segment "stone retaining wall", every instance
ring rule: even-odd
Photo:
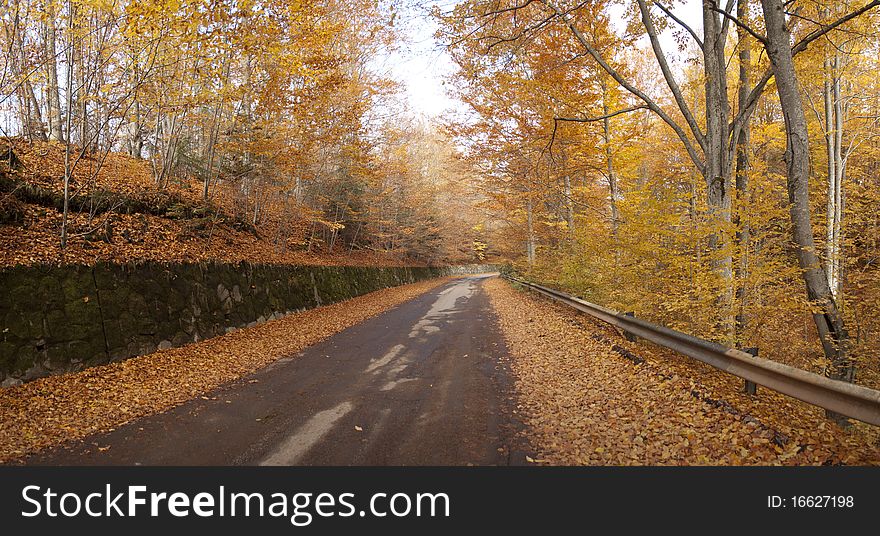
[[[329,267],[206,263],[202,264],[176,264],[143,263],[128,265],[99,264],[95,266],[17,267],[0,270],[0,387],[56,373],[71,371],[186,344],[318,305],[331,303],[384,288],[450,274],[489,271],[489,266],[413,268]]]

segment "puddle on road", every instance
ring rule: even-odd
[[[293,465],[329,432],[339,420],[354,408],[353,404],[349,402],[344,402],[334,407],[317,413],[299,428],[280,445],[276,448],[274,452],[262,461],[259,465],[268,466],[282,466]]]
[[[476,283],[473,279],[464,280],[441,292],[429,311],[415,324],[409,334],[409,338],[415,338],[437,332],[441,329],[437,324],[442,320],[452,315],[457,312],[456,303],[461,298],[470,298],[476,290]]]
[[[336,426],[337,422],[354,409],[352,402],[346,401],[330,409],[316,413],[261,462],[261,465],[293,465]],[[441,292],[427,313],[414,325],[409,333],[409,339],[423,338],[441,330],[439,323],[461,310],[456,307],[458,300],[470,298],[476,291],[478,278],[461,280]],[[383,392],[387,392],[404,383],[418,380],[418,378],[399,378],[400,374],[411,364],[411,357],[407,356],[406,345],[396,344],[381,357],[372,359],[364,370],[365,374],[381,375],[384,381],[378,389]],[[380,424],[374,426],[374,433],[381,428],[391,409],[385,409]],[[423,415],[420,420],[428,418]]]
[[[365,373],[376,372],[376,370],[390,363],[401,351],[405,349],[405,345],[399,344],[391,348],[383,357],[376,359],[372,359],[369,366],[364,371]]]
[[[477,286],[475,280],[468,279],[459,282],[441,291],[429,310],[412,328],[409,334],[409,338],[421,338],[436,332],[440,331],[439,322],[458,312],[456,305],[459,299],[471,297],[475,293]],[[411,363],[411,359],[406,353],[406,346],[398,343],[381,357],[372,359],[369,365],[364,369],[364,373],[371,373],[375,375],[383,372],[387,382],[380,390],[385,391],[391,390],[404,380],[396,379]],[[393,364],[391,368],[386,367]]]

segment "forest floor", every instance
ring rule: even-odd
[[[525,462],[551,465],[880,465],[880,429],[857,422],[844,430],[826,421],[820,409],[759,387],[755,398],[742,393],[742,380],[643,342],[628,342],[614,329],[528,292],[518,290],[496,277],[469,283],[473,291],[460,296],[437,291],[449,279],[439,279],[380,291],[328,306],[299,313],[205,341],[75,373],[49,377],[0,390],[0,462],[16,462],[33,453],[117,429],[137,418],[159,414],[193,399],[209,401],[212,390],[235,380],[252,382],[247,375],[284,357],[291,357],[354,326],[411,343],[412,328],[431,333],[423,318],[451,325],[434,329],[439,339],[421,350],[426,364],[435,362],[440,351],[472,364],[471,351],[462,352],[453,325],[460,310],[481,311],[478,319],[492,321],[492,328],[466,338],[496,340],[491,346],[499,353],[494,370],[506,370],[503,396],[507,413],[519,424],[511,442],[529,454]],[[354,342],[337,340],[335,364],[347,367],[349,354],[374,364],[387,344],[375,356]],[[384,330],[361,323],[393,308],[406,322],[383,321]],[[409,396],[418,398],[436,391],[411,381]],[[463,389],[471,376],[458,374],[448,379]],[[413,299],[434,291],[437,295],[421,301],[414,310]],[[329,357],[329,347],[317,351],[313,358]],[[432,444],[423,436],[412,438],[418,444]],[[314,384],[321,389],[329,384],[319,377]],[[450,316],[437,315],[440,302]],[[393,350],[381,359],[389,360],[396,355]],[[307,404],[297,411],[314,410]],[[96,442],[98,451],[109,449]]]
[[[288,357],[331,336],[444,284],[450,278],[441,278],[378,291],[341,302],[297,313],[214,338],[73,373],[47,377],[17,386],[0,389],[0,462],[7,461],[92,434],[111,431],[129,421],[168,410],[260,368],[282,357]]]
[[[153,178],[149,162],[110,152],[106,157],[87,155],[77,163],[70,186],[70,211],[67,246],[62,250],[60,243],[63,199],[64,145],[57,143],[27,143],[6,139],[15,154],[10,167],[8,155],[0,160],[0,266],[47,264],[93,264],[97,262],[129,262],[136,261],[191,262],[209,261],[320,265],[415,266],[421,263],[392,254],[364,249],[337,248],[329,252],[320,239],[310,244],[308,238],[319,215],[289,213],[279,207],[265,210],[260,222],[254,226],[252,215],[244,213],[241,204],[228,189],[212,191],[212,201],[207,203],[202,200],[202,182],[175,177],[160,188]]]
[[[610,327],[550,301],[517,289],[498,278],[485,282],[510,352],[517,399],[517,410],[526,428],[524,432],[535,454],[535,463],[558,465],[866,465],[880,464],[880,429],[860,422],[844,430],[825,420],[820,409],[760,387],[755,397],[742,393],[742,380],[645,342],[628,342]]]
[[[524,464],[526,453],[518,448],[508,399],[509,379],[502,336],[495,325],[490,302],[481,283],[488,275],[459,277],[291,355],[162,413],[138,419],[107,433],[94,434],[16,461],[29,465],[71,466],[136,465],[158,466],[232,465],[365,466],[451,466]]]

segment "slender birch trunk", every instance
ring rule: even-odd
[[[608,94],[607,83],[603,77],[601,81],[603,112],[604,117],[603,122],[603,137],[607,176],[609,188],[611,220],[612,240],[614,251],[615,272],[619,269],[621,256],[619,240],[619,233],[620,221],[618,203],[620,196],[618,187],[618,183],[611,144],[611,131],[609,114],[610,110],[608,102]]]
[[[792,56],[791,37],[782,0],[762,0],[768,42],[767,51],[775,76],[777,89],[784,119],[787,143],[785,157],[793,239],[797,247],[797,256],[809,299],[813,305],[813,316],[826,358],[831,364],[828,368],[828,375],[835,379],[853,382],[854,366],[850,359],[850,341],[843,317],[839,309],[820,260],[816,253],[815,242],[812,232],[808,185],[810,160],[809,143],[806,115],[801,101],[798,83]],[[827,416],[840,422],[842,418],[830,411]]]
[[[527,258],[529,266],[533,266],[535,261],[535,242],[533,218],[533,203],[529,191],[527,201]]]
[[[66,135],[64,165],[65,169],[63,189],[63,212],[61,234],[61,248],[64,249],[67,244],[67,233],[69,210],[69,191],[71,175],[72,171],[71,166],[71,152],[72,134],[71,134],[73,111],[73,71],[72,66],[74,51],[73,41],[74,17],[72,1],[68,0],[68,33],[70,42],[67,49],[67,64],[68,66],[66,79]]]
[[[47,80],[47,116],[49,128],[49,139],[55,141],[63,141],[63,137],[58,78],[56,53],[56,29],[54,20],[55,12],[51,2],[47,2],[47,21],[43,24],[44,40],[44,50]]]

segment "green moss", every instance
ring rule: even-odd
[[[45,275],[37,280],[38,282],[36,295],[42,303],[43,307],[64,303],[64,295],[61,284],[58,278],[50,275]]]
[[[37,311],[21,311],[11,310],[5,316],[3,325],[0,329],[0,338],[21,340],[36,339],[42,337],[43,328],[42,321],[43,317],[41,312]]]
[[[14,344],[7,342],[0,342],[0,373],[11,370],[15,363],[17,358],[19,345]]]
[[[61,288],[66,303],[94,293],[94,280],[90,269],[86,267],[76,266],[61,280]]]
[[[34,367],[40,354],[34,346],[21,346],[16,352],[14,364],[12,368],[12,373],[17,376],[22,374]]]
[[[19,310],[25,310],[34,306],[35,290],[31,285],[20,285],[9,289],[6,299],[11,306]]]
[[[52,342],[60,342],[65,340],[65,337],[69,335],[69,324],[62,310],[54,309],[45,314],[45,328],[44,336],[47,341]]]
[[[268,318],[275,313],[314,307],[316,289],[324,305],[395,285],[442,275],[442,270],[422,268],[317,267],[211,263],[169,265],[143,263],[131,265],[98,264],[92,269],[83,266],[41,267],[0,270],[0,284],[10,289],[7,300],[0,302],[0,318],[6,331],[0,338],[0,373],[16,367],[27,369],[40,366],[45,359],[50,367],[65,368],[72,361],[90,365],[106,361],[108,346],[114,359],[122,358],[151,349],[161,340],[171,341],[174,346],[189,342],[196,333],[202,338],[219,335],[230,325],[246,325],[261,317]],[[27,342],[45,339],[48,347],[43,353]],[[222,301],[217,294],[218,284],[230,292],[230,300]],[[100,309],[95,285],[100,289]]]
[[[115,318],[108,319],[108,326],[116,324],[117,329],[113,331],[119,331],[113,336],[117,336],[125,337],[125,334],[130,334],[137,331],[138,327],[137,317],[129,312],[124,312]],[[111,336],[108,329],[108,341]]]
[[[143,336],[153,336],[157,334],[159,327],[159,323],[153,318],[149,316],[141,316],[137,318],[138,329],[136,333]]]
[[[98,304],[96,295],[86,295],[71,300],[64,304],[65,315],[71,324],[82,325],[100,325],[101,321],[101,310]]]
[[[68,362],[83,362],[91,359],[95,357],[106,357],[106,350],[103,344],[98,342],[94,338],[89,341],[81,340],[68,343],[66,358]]]
[[[129,296],[127,302],[127,309],[132,315],[136,317],[144,315],[147,313],[147,304],[145,299],[139,292],[132,292]]]
[[[177,347],[182,346],[192,341],[192,337],[190,335],[184,332],[178,332],[172,337],[171,342],[173,347]]]

